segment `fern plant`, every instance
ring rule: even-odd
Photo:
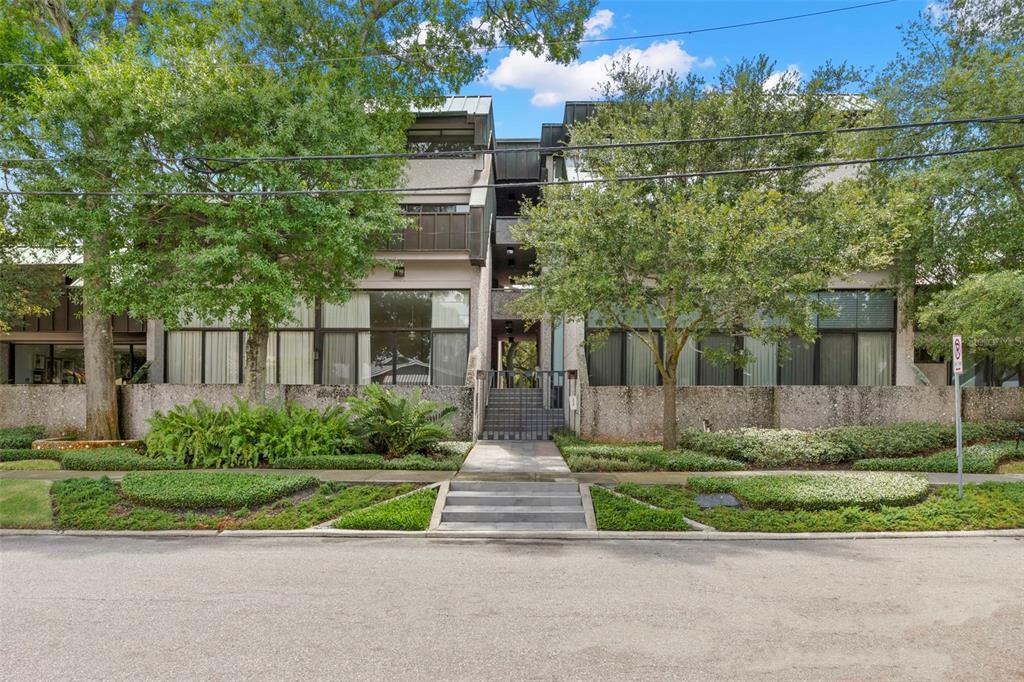
[[[368,385],[362,397],[351,397],[347,404],[355,419],[352,425],[355,432],[373,451],[391,459],[413,454],[432,454],[437,448],[439,442],[450,439],[453,432],[447,418],[457,410],[454,405],[423,399],[421,390],[417,389],[409,396],[404,396],[376,385]]]

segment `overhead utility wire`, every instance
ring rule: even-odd
[[[138,160],[156,163],[205,162],[223,163],[329,161],[395,159],[417,160],[439,158],[462,157],[469,155],[493,155],[526,152],[545,154],[563,154],[567,152],[625,148],[642,148],[742,141],[754,141],[792,137],[796,138],[829,134],[845,134],[942,126],[997,123],[1024,123],[1024,113],[987,117],[980,117],[828,129],[774,132],[698,138],[581,144],[577,145],[520,147],[499,149],[471,149],[422,152],[368,153],[224,157],[196,155],[186,155],[177,158],[161,157]],[[62,157],[47,158],[0,158],[0,164],[41,163],[55,163],[61,161]],[[120,162],[125,160],[99,157],[96,161]]]
[[[1017,149],[1024,149],[1024,143],[1019,143],[876,157],[816,162],[810,163],[648,175],[640,175],[585,179],[512,182],[413,188],[398,187],[376,188],[349,188],[294,190],[154,191],[81,191],[65,190],[44,191],[0,190],[0,196],[138,197],[171,197],[186,196],[209,197],[269,197],[318,196],[364,194],[430,194],[449,191],[469,191],[477,189],[501,189],[558,185],[601,184],[642,181],[686,179],[706,177],[783,172],[790,170],[808,170],[874,163],[880,163]]]
[[[893,3],[897,0],[879,0],[879,1],[785,16],[724,25],[659,33],[625,36],[586,38],[578,40],[557,40],[549,41],[544,45],[586,44],[640,40],[689,35],[769,24],[843,12]],[[341,57],[295,61],[273,62],[274,65],[287,66],[331,63],[366,59],[389,58],[395,56],[388,53],[370,53],[372,54],[350,55]],[[0,67],[44,67],[48,66],[71,67],[82,67],[83,63],[50,63],[0,62]],[[514,49],[514,45],[507,43],[500,43],[493,48],[485,47],[472,48],[473,50],[483,52],[495,49]],[[257,67],[267,66],[259,62],[243,62],[241,63],[223,63],[222,66]]]

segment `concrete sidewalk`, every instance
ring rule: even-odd
[[[568,478],[572,475],[557,447],[552,441],[493,441],[481,440],[476,443],[468,455],[459,473],[459,478],[477,474],[516,477],[537,477]]]

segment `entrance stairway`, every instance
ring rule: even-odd
[[[491,388],[488,393],[488,401],[484,415],[483,429],[480,438],[486,440],[551,440],[552,432],[563,428],[565,424],[563,409],[544,408],[543,388]]]
[[[499,482],[452,479],[438,530],[583,530],[587,528],[579,486],[576,482]]]

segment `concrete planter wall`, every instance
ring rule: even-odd
[[[81,431],[85,429],[85,387],[81,385],[0,385],[0,428],[42,424],[50,436]],[[230,403],[245,393],[241,385],[199,385],[142,384],[119,387],[123,436],[130,439],[143,438],[149,431],[148,419],[157,411],[165,412],[180,404],[187,404],[197,399],[215,405]],[[359,386],[294,386],[272,385],[267,388],[267,399],[295,401],[305,406],[321,409],[344,402],[346,398],[365,390]],[[472,388],[460,386],[423,386],[424,398],[456,404],[457,412],[451,417],[455,439],[470,439],[472,430]],[[410,394],[415,387],[398,386],[393,388],[400,393]]]
[[[939,386],[873,387],[839,386],[726,387],[702,386],[681,388],[676,390],[676,411],[680,428],[702,428],[706,419],[713,430],[747,427],[811,429],[851,425],[882,425],[908,421],[952,422],[954,409],[952,388]],[[660,387],[634,386],[630,387],[585,387],[581,389],[580,431],[583,437],[611,441],[659,440],[661,436],[661,416],[662,394]],[[966,388],[963,397],[963,418],[974,421],[998,420],[1017,420],[1024,423],[1024,388]]]

